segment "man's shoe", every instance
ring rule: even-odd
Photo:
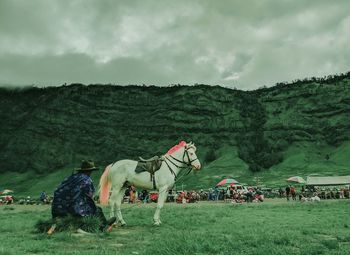
[[[113,217],[109,219],[101,230],[102,231],[111,232],[113,228],[113,225],[116,221],[117,220],[116,217]]]
[[[77,234],[90,235],[92,235],[92,233],[87,232],[83,230],[80,228],[79,227],[76,231]]]
[[[108,221],[107,219],[106,225],[108,226],[113,225],[116,221],[117,220],[116,217],[111,217]]]
[[[56,224],[53,224],[47,232],[48,235],[52,235],[54,233],[56,226]]]

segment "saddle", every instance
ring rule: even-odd
[[[156,189],[156,185],[154,176],[155,172],[159,170],[161,166],[164,159],[162,157],[156,156],[154,156],[148,159],[144,159],[141,157],[138,158],[140,159],[138,162],[135,171],[137,173],[145,172],[145,171],[150,173],[150,180],[151,182],[152,180],[154,189]]]
[[[139,159],[137,166],[135,170],[136,173],[140,173],[146,171],[150,173],[152,175],[154,175],[155,172],[160,169],[163,160],[161,157],[157,156],[154,156],[148,159],[144,159],[141,157],[139,157],[140,161]]]

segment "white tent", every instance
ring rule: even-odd
[[[308,176],[307,178],[306,185],[318,186],[337,185],[350,185],[350,176],[330,176],[324,177],[312,176]]]

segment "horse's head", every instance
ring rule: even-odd
[[[191,142],[184,146],[184,156],[183,160],[189,165],[196,170],[200,170],[201,166],[201,164],[195,152],[196,152],[196,148],[194,144]]]

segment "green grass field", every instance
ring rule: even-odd
[[[264,201],[265,203],[236,205],[220,202],[202,202],[195,204],[166,204],[162,212],[162,226],[156,227],[152,225],[152,217],[154,212],[155,204],[123,205],[124,220],[129,224],[125,227],[117,227],[109,234],[78,235],[73,233],[63,232],[49,236],[35,232],[34,225],[40,219],[50,219],[50,207],[45,205],[20,206],[0,206],[0,227],[1,231],[0,254],[117,254],[226,254],[303,254],[307,255],[318,254],[350,254],[350,221],[349,214],[350,200],[342,200],[322,201],[318,203],[310,203],[288,202],[278,199]],[[108,212],[108,207],[103,209]]]

